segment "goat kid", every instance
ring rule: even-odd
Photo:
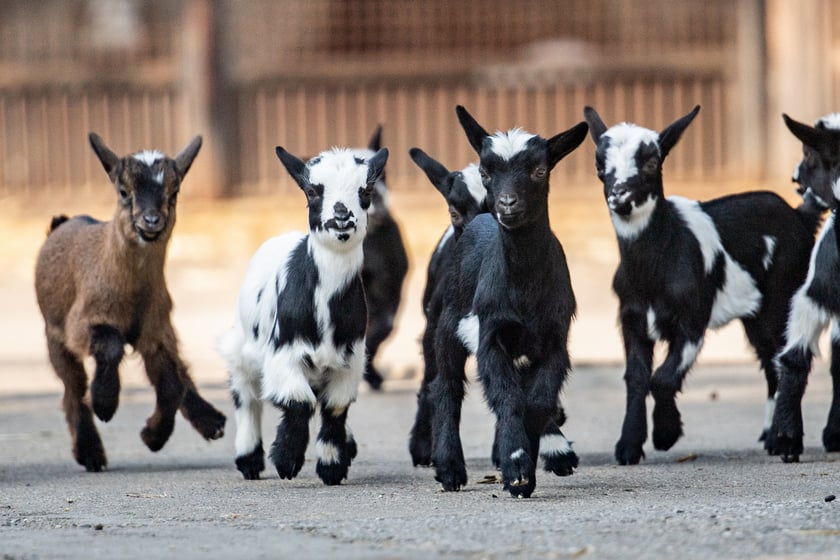
[[[661,165],[699,110],[699,106],[658,133],[632,124],[622,123],[608,129],[593,108],[587,107],[584,111],[596,149],[596,167],[618,241],[620,260],[612,285],[619,299],[619,314],[626,356],[625,380],[627,391],[626,412],[620,438],[615,447],[615,458],[621,465],[637,464],[644,455],[642,446],[647,437],[646,398],[649,392],[654,396],[653,441],[655,449],[669,450],[683,434],[681,418],[675,399],[702,346],[706,329],[720,327],[738,317],[766,375],[768,402],[762,437],[768,435],[779,373],[773,358],[783,344],[789,300],[804,279],[814,232],[810,215],[793,209],[773,192],[754,192],[732,195],[700,203],[677,196],[664,197]],[[669,346],[664,361],[651,376],[654,344],[664,340]]]
[[[420,389],[417,396],[418,406],[415,421],[410,434],[409,449],[414,466],[431,466],[431,427],[432,407],[428,387],[436,374],[434,346],[435,329],[441,311],[442,299],[446,284],[445,276],[453,268],[452,261],[456,243],[467,224],[479,214],[489,212],[486,201],[487,192],[482,182],[478,166],[471,163],[461,171],[450,171],[442,164],[418,148],[411,148],[410,155],[413,160],[424,172],[432,184],[447,202],[451,223],[438,243],[429,263],[423,298],[423,311],[427,321],[422,340],[425,367]],[[559,427],[565,422],[565,414],[558,402],[558,413],[556,418],[548,424],[540,445],[540,454],[543,459],[545,470],[561,476],[570,475],[578,465],[578,459]],[[498,441],[494,440],[492,458],[494,465],[499,466]]]
[[[364,379],[373,390],[380,390],[384,379],[382,375],[375,366],[375,359],[380,346],[393,330],[395,318],[400,304],[403,283],[408,269],[408,259],[399,227],[390,212],[389,195],[384,170],[375,184],[368,213],[367,234],[364,241],[364,261],[362,276],[368,310],[367,334],[365,339],[367,359]],[[382,126],[378,126],[371,137],[366,149],[353,150],[355,154],[363,158],[368,159],[381,149]]]
[[[779,370],[779,383],[776,408],[770,435],[765,441],[765,447],[770,454],[780,454],[784,462],[797,462],[803,450],[803,428],[801,403],[814,356],[819,356],[819,338],[830,322],[833,326],[831,334],[831,362],[830,369],[833,385],[833,396],[826,425],[821,436],[826,452],[840,451],[840,288],[837,283],[840,266],[840,227],[837,223],[836,212],[840,198],[840,112],[820,118],[813,127],[796,121],[783,114],[787,127],[803,144],[803,158],[792,175],[806,203],[821,209],[831,209],[831,213],[823,225],[811,254],[806,280],[793,297],[787,324],[787,342],[777,359]]]
[[[224,434],[225,416],[201,398],[178,351],[176,335],[170,319],[172,303],[164,278],[165,252],[175,224],[177,197],[183,180],[201,146],[201,137],[196,137],[172,160],[159,151],[144,151],[120,158],[97,135],[91,132],[89,141],[119,195],[113,221],[103,223],[88,216],[54,216],[48,237],[39,252],[35,272],[36,297],[44,319],[50,362],[65,386],[63,402],[75,460],[89,471],[98,472],[107,466],[107,457],[88,405],[83,399],[88,386],[83,360],[93,355],[96,368],[90,388],[93,412],[101,421],[110,421],[117,409],[120,389],[119,366],[128,343],[142,356],[148,378],[156,390],[156,408],[141,432],[142,441],[153,451],[161,449],[173,432],[175,413],[179,410],[205,439],[218,439]]]
[[[489,135],[462,106],[458,106],[457,115],[469,141],[480,157],[480,172],[492,214],[479,214],[465,228],[456,245],[452,269],[447,278],[434,343],[436,374],[428,389],[434,408],[432,416],[432,462],[436,470],[436,478],[447,492],[457,490],[468,482],[459,432],[460,414],[466,381],[464,367],[468,355],[475,354],[485,398],[497,418],[497,447],[504,486],[515,497],[530,497],[536,484],[535,462],[546,425],[557,413],[557,398],[571,366],[566,341],[576,305],[563,249],[550,228],[548,213],[548,175],[557,162],[583,142],[587,128],[584,122],[547,140],[519,129]]]
[[[221,338],[219,348],[228,365],[237,421],[236,464],[245,479],[258,479],[264,468],[261,421],[263,398],[284,412],[269,455],[281,479],[293,479],[301,470],[309,437],[309,421],[319,403],[321,411],[321,425],[316,444],[317,460],[316,473],[326,485],[337,485],[345,478],[358,448],[346,422],[349,406],[355,399],[365,368],[365,335],[367,312],[361,273],[363,266],[363,243],[368,223],[367,213],[377,181],[381,176],[389,153],[384,147],[366,160],[347,149],[336,148],[323,152],[306,163],[280,147],[275,150],[284,167],[304,192],[308,201],[309,233],[292,232],[267,240],[252,257],[238,299],[235,326]]]

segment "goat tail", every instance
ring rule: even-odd
[[[806,197],[800,205],[795,208],[797,214],[801,221],[812,235],[815,236],[822,222],[823,217],[826,211],[826,208],[818,204],[809,197]]]
[[[48,227],[47,235],[51,234],[54,231],[61,225],[66,222],[70,219],[67,215],[62,214],[60,215],[54,216],[51,220],[49,228]]]

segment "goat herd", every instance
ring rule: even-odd
[[[490,134],[460,105],[456,115],[480,161],[453,173],[417,147],[409,154],[447,201],[452,222],[431,258],[422,302],[427,321],[422,340],[424,372],[409,449],[414,465],[431,465],[444,490],[456,491],[468,482],[459,431],[467,358],[474,354],[485,397],[497,420],[492,456],[508,492],[519,498],[533,494],[538,456],[548,472],[569,476],[579,461],[560,429],[565,419],[559,396],[571,366],[566,340],[576,306],[564,251],[549,225],[548,200],[550,170],[590,135],[596,146],[595,166],[618,240],[620,260],[614,279],[626,357],[626,413],[614,456],[621,465],[639,463],[647,435],[646,396],[653,396],[653,447],[668,450],[683,434],[675,397],[703,344],[705,332],[739,318],[766,375],[768,400],[762,439],[767,452],[797,462],[803,443],[801,401],[820,335],[831,320],[834,396],[822,441],[827,451],[840,451],[840,229],[833,214],[840,196],[840,114],[829,115],[810,127],[784,116],[787,127],[803,144],[803,158],[794,175],[804,202],[794,209],[772,192],[749,192],[701,202],[663,194],[662,163],[699,111],[699,106],[659,132],[625,122],[608,128],[593,108],[584,109],[585,121],[548,139],[518,129]],[[358,450],[346,419],[363,377],[376,389],[383,380],[372,364],[378,346],[391,330],[407,261],[398,230],[385,205],[384,172],[389,152],[380,146],[379,128],[366,150],[334,148],[305,161],[278,146],[275,154],[306,196],[310,231],[289,233],[267,240],[251,259],[238,297],[234,327],[220,338],[218,348],[229,370],[236,419],[235,464],[246,479],[258,479],[265,466],[261,427],[262,403],[266,400],[283,411],[268,455],[281,478],[294,478],[303,466],[311,416],[320,408],[316,472],[326,485],[340,484]],[[174,227],[179,188],[202,144],[198,136],[173,158],[154,150],[119,157],[94,133],[89,141],[118,193],[114,219],[105,223],[86,216],[56,216],[36,262],[35,288],[44,320],[50,361],[65,386],[63,404],[76,461],[90,471],[102,471],[108,461],[92,415],[108,422],[117,410],[120,389],[119,366],[128,344],[141,355],[157,401],[140,437],[155,452],[169,440],[178,410],[206,440],[223,436],[226,417],[200,396],[178,351],[163,271],[166,249]],[[656,341],[668,343],[665,359],[653,370],[653,352]],[[90,355],[96,363],[88,398],[84,359]]]

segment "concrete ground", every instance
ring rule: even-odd
[[[412,268],[397,329],[377,362],[388,375],[384,393],[364,391],[349,415],[360,449],[347,481],[339,487],[324,487],[316,476],[311,452],[298,479],[282,482],[270,469],[260,482],[243,481],[233,465],[234,424],[225,371],[213,348],[217,337],[230,324],[237,289],[252,251],[269,235],[305,225],[302,195],[205,203],[184,198],[179,207],[179,220],[170,249],[167,276],[176,307],[173,318],[188,362],[206,397],[229,415],[226,437],[205,443],[180,418],[171,441],[156,455],[142,445],[138,433],[154,399],[135,357],[124,363],[122,403],[113,421],[99,425],[109,457],[109,471],[90,475],[73,462],[60,403],[61,386],[47,364],[41,323],[32,288],[33,263],[51,214],[86,212],[107,220],[113,204],[109,191],[91,207],[90,200],[0,200],[0,491],[0,558],[268,557],[403,558],[453,557],[632,558],[831,558],[840,557],[840,506],[825,497],[840,493],[838,456],[822,452],[819,439],[831,392],[825,361],[816,362],[805,404],[806,451],[800,464],[786,465],[762,452],[756,440],[763,420],[764,384],[737,325],[710,335],[680,401],[687,435],[668,453],[646,446],[647,460],[635,467],[618,467],[611,456],[624,410],[620,342],[615,325],[615,299],[608,288],[617,257],[614,236],[597,188],[576,187],[552,194],[552,223],[566,250],[580,311],[570,336],[575,369],[563,397],[570,417],[564,430],[581,456],[581,466],[571,478],[540,474],[535,495],[530,500],[513,500],[502,489],[489,460],[493,423],[475,383],[466,401],[462,430],[470,482],[460,493],[441,493],[430,469],[413,469],[406,447],[422,365],[417,341],[423,326],[419,303],[427,259],[447,219],[439,199],[397,192],[393,198],[411,256]],[[263,433],[268,441],[278,416],[268,410]],[[699,188],[678,194],[704,196]]]

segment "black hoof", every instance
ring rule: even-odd
[[[237,457],[235,461],[237,469],[241,472],[245,480],[260,480],[260,473],[265,469],[264,454],[264,450],[261,442],[250,454]]]

